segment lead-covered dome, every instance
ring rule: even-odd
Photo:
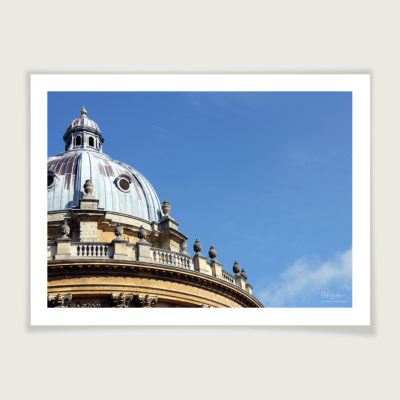
[[[66,151],[54,157],[48,158],[48,211],[57,211],[70,209],[79,206],[79,200],[83,195],[83,184],[89,179],[93,182],[94,186],[93,196],[99,199],[99,207],[107,211],[125,214],[143,219],[147,221],[159,221],[162,215],[160,202],[154,189],[145,177],[129,165],[112,159],[102,152],[102,144],[104,140],[97,124],[86,116],[86,111],[83,107],[81,118],[75,119],[69,126],[64,135],[64,140],[66,144]]]
[[[87,114],[83,114],[81,117],[77,118],[71,122],[71,123],[68,127],[66,133],[67,134],[71,131],[78,129],[86,128],[90,130],[98,131],[100,134],[101,132],[96,122],[90,119],[85,115]]]

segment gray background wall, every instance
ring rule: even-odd
[[[395,1],[374,2],[339,0],[334,2],[310,1],[174,1],[72,1],[60,3],[39,1],[3,2],[1,9],[2,21],[0,25],[2,48],[1,78],[2,152],[1,162],[2,180],[2,299],[1,362],[4,367],[0,389],[5,399],[28,398],[56,399],[89,398],[108,399],[122,396],[150,398],[260,398],[283,399],[397,398],[399,345],[398,288],[400,266],[398,261],[399,191],[398,171],[399,127],[399,7]],[[286,327],[188,328],[107,327],[29,328],[29,322],[29,107],[29,72],[73,72],[246,73],[297,72],[311,73],[372,72],[372,327]]]

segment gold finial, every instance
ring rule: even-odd
[[[87,111],[85,107],[83,106],[82,110],[81,111],[81,115],[87,115]]]

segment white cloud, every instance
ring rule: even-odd
[[[348,302],[352,300],[344,298],[351,293],[352,267],[352,249],[345,252],[337,254],[333,259],[325,262],[321,262],[311,261],[304,258],[298,260],[281,274],[279,279],[260,291],[260,298],[266,307],[278,307],[315,306],[316,301],[321,302],[327,301],[334,302]]]

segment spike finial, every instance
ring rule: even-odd
[[[86,115],[87,115],[87,111],[85,107],[86,106],[83,106],[81,112],[81,116]]]

